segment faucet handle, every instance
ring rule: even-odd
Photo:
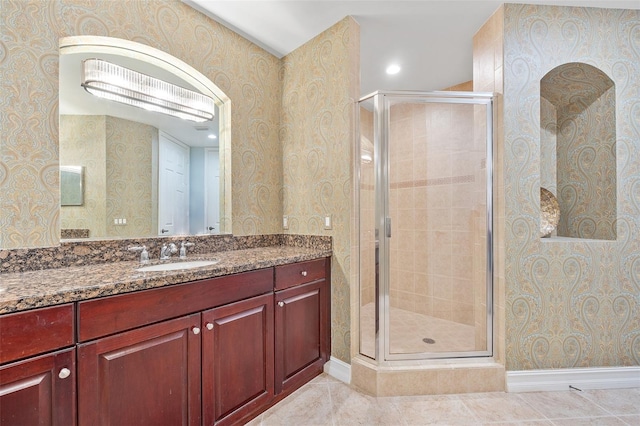
[[[141,252],[140,255],[140,261],[143,265],[149,262],[149,255],[145,245],[141,246],[133,246],[128,248],[129,251]]]
[[[179,256],[181,259],[185,259],[187,255],[187,252],[186,247],[194,246],[196,244],[189,242],[184,242],[184,240],[181,244],[180,252]]]

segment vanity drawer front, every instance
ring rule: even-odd
[[[96,299],[78,303],[78,325],[79,341],[85,341],[196,312],[270,292],[273,288],[273,268],[259,270],[170,286],[162,288],[139,291],[132,293]]]
[[[326,258],[321,259],[285,265],[277,266],[275,274],[275,289],[279,290],[322,279],[326,277]]]
[[[55,350],[74,344],[74,304],[67,304],[0,316],[0,364]]]

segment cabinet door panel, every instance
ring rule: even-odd
[[[192,331],[200,326],[200,314],[193,315],[163,322],[78,346],[79,423],[83,425],[200,425],[200,336]]]
[[[204,420],[204,425],[221,424],[232,424],[251,412],[268,403],[273,396],[273,296],[270,294],[249,299],[211,310],[203,313],[204,332],[203,337],[203,389],[202,393]],[[209,331],[210,323],[214,327]]]
[[[324,339],[326,318],[325,299],[326,286],[324,279],[285,290],[276,293],[275,330],[276,359],[275,372],[275,379],[276,393],[291,388],[295,388],[321,372],[325,361]]]
[[[75,425],[75,350],[70,349],[60,352],[26,360],[16,363],[7,365],[0,368],[0,425],[4,426],[45,425],[62,426]],[[61,378],[60,373],[63,368],[68,369],[70,374]]]

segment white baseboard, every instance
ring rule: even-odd
[[[612,367],[590,368],[534,370],[520,371],[507,371],[506,376],[507,392],[525,392],[570,390],[570,386],[582,390],[593,389],[640,388],[640,367]]]
[[[349,385],[351,381],[351,365],[344,362],[334,357],[330,357],[330,359],[324,366],[324,372],[333,377]]]

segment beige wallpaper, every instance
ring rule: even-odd
[[[501,192],[505,205],[505,243],[506,327],[506,361],[508,370],[640,365],[640,211],[636,188],[640,187],[640,160],[636,153],[640,151],[640,66],[640,11],[506,4],[504,10],[504,188]],[[572,62],[587,63],[601,70],[614,81],[616,97],[615,119],[617,168],[617,196],[616,239],[611,241],[539,239],[540,133],[540,79],[556,66]],[[502,69],[496,71],[496,80],[502,80]]]
[[[154,228],[154,218],[157,218],[157,213],[154,209],[153,178],[153,144],[158,142],[158,129],[151,126],[114,117],[106,117],[106,200],[107,236],[112,237],[136,237],[156,234],[157,224]],[[127,220],[127,225],[115,225],[113,218],[123,218]]]
[[[0,51],[0,89],[3,94],[0,100],[2,137],[0,144],[0,248],[42,247],[58,245],[60,236],[58,173],[58,38],[74,35],[95,35],[116,37],[143,43],[162,50],[179,58],[206,75],[228,95],[232,104],[233,234],[252,234],[276,233],[281,231],[282,203],[282,152],[278,136],[280,113],[281,83],[279,79],[280,60],[233,32],[177,0],[118,1],[100,0],[63,0],[51,1],[3,0],[0,18],[2,45]]]
[[[106,236],[106,173],[106,116],[92,116],[60,115],[60,164],[70,166],[75,165],[84,166],[84,204],[80,206],[63,206],[60,211],[61,227],[65,229],[90,229],[89,237],[102,237]]]
[[[73,116],[65,115],[60,117],[60,164],[65,165],[81,165],[85,167],[85,203],[81,206],[62,206],[60,212],[62,229],[74,228],[89,229],[89,237],[136,237],[154,234],[157,227],[153,206],[152,145],[158,138],[158,130],[148,125],[108,116]],[[127,220],[127,225],[115,225],[113,218],[123,218]]]
[[[283,193],[284,215],[289,216],[289,232],[297,234],[332,235],[334,254],[332,266],[332,355],[344,361],[350,361],[350,273],[352,194],[352,154],[355,129],[355,110],[359,92],[359,27],[349,16],[283,58],[283,91],[281,135],[284,172]],[[323,222],[325,215],[332,215],[332,230],[324,230]]]
[[[547,73],[540,81],[541,103],[541,183],[548,183],[558,199],[561,214],[556,235],[567,237],[616,240],[616,151],[615,88],[612,80],[599,69],[584,63],[569,63],[560,65]],[[552,177],[544,176],[551,171]]]

